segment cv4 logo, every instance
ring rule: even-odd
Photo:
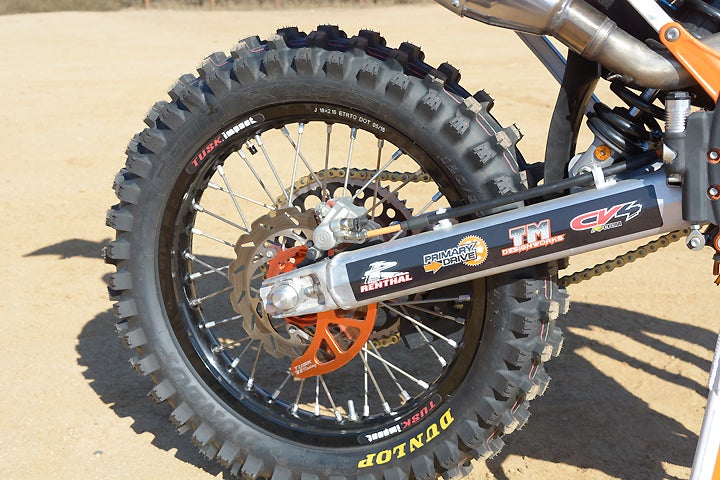
[[[589,230],[594,233],[623,226],[625,222],[630,221],[642,213],[642,205],[636,201],[632,201],[607,208],[601,209],[585,213],[574,218],[571,222],[571,228],[576,231],[580,231]]]

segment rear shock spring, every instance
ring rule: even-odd
[[[684,4],[690,7],[703,14],[708,18],[712,19],[716,24],[720,22],[720,10],[713,5],[718,2],[711,2],[714,4],[712,5],[702,0],[685,0]]]
[[[653,89],[647,89],[640,94],[636,93],[620,81],[613,81],[610,89],[624,102],[630,107],[616,107],[612,109],[606,105],[599,102],[594,105],[594,112],[588,113],[588,126],[593,133],[605,142],[609,147],[622,154],[634,154],[659,149],[662,136],[662,131],[657,119],[664,119],[665,114],[663,109],[653,104],[660,92]]]

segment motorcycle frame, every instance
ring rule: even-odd
[[[720,168],[702,168],[703,161],[689,161],[682,173],[703,169],[703,175],[688,175],[686,188],[672,187],[666,180],[672,171],[659,163],[608,181],[600,169],[592,169],[594,187],[551,200],[453,225],[439,222],[432,231],[357,250],[340,253],[327,262],[320,262],[265,281],[260,293],[268,313],[277,317],[303,315],[336,308],[349,309],[423,291],[551,261],[635,239],[670,231],[703,221],[718,223],[720,208],[717,199],[709,207],[691,196],[701,186],[720,182]],[[546,183],[558,180],[564,175],[565,162],[573,153],[580,123],[586,111],[598,100],[592,94],[600,76],[599,65],[573,52],[565,59],[546,37],[533,35],[542,32],[530,29],[517,34],[567,92],[569,101],[556,104],[546,150],[544,176]],[[652,0],[627,0],[659,34],[661,40],[716,103],[720,90],[720,54],[695,40]],[[719,334],[710,374],[708,400],[691,473],[691,480],[720,480],[720,338]],[[720,145],[720,108],[712,112],[704,112],[692,126],[694,130],[705,132],[690,152],[695,155],[704,146]],[[605,227],[593,213],[609,216],[612,211],[626,215],[607,237],[577,236],[573,225],[581,227],[596,223],[595,227]],[[374,268],[391,276],[370,284],[362,282]],[[673,141],[677,156],[686,156],[688,142],[682,137]],[[448,8],[461,10],[465,2],[435,0]],[[493,263],[492,259],[514,255],[513,261]],[[510,237],[511,244],[502,244],[496,232]],[[427,258],[441,260],[435,264],[425,262]],[[632,206],[642,205],[633,217]],[[416,279],[430,273],[422,283]],[[515,25],[494,23],[507,28]],[[527,250],[512,250],[524,245]],[[531,237],[537,245],[530,248]],[[642,215],[642,221],[631,222]],[[390,268],[403,271],[386,272]]]

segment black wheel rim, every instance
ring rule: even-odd
[[[259,341],[249,337],[229,299],[232,289],[227,279],[227,268],[234,255],[233,245],[252,225],[252,220],[290,202],[300,210],[309,208],[330,190],[356,195],[363,189],[366,204],[387,204],[376,217],[384,224],[396,217],[462,202],[452,180],[431,159],[433,154],[368,114],[330,123],[317,104],[299,103],[268,108],[236,119],[208,137],[200,153],[189,159],[169,195],[159,235],[159,278],[164,304],[172,330],[190,365],[205,384],[242,419],[284,438],[329,446],[351,446],[367,442],[372,433],[389,429],[420,411],[432,409],[459,388],[473,359],[481,336],[485,294],[483,280],[382,304],[372,343],[347,366],[323,376],[296,382],[289,373],[291,358],[270,356]],[[295,232],[283,241],[286,248],[302,244],[303,232]],[[343,174],[334,181],[320,176],[329,167]],[[386,180],[367,182],[383,166]],[[321,105],[328,109],[343,108],[335,105]],[[225,138],[223,132],[235,132]]]

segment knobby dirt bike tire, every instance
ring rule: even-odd
[[[211,181],[241,157],[259,157],[263,139],[284,127],[317,123],[384,140],[420,165],[425,179],[435,183],[451,206],[491,198],[526,188],[517,163],[516,130],[501,128],[489,112],[493,101],[483,92],[472,96],[458,85],[459,73],[447,63],[435,70],[424,63],[422,51],[408,43],[390,49],[379,34],[365,30],[350,39],[336,27],[322,26],[307,36],[293,28],[282,29],[265,41],[253,36],[242,40],[229,56],[218,52],[206,58],[196,75],[183,75],[169,92],[170,100],[156,103],[146,118],[147,127],[129,142],[126,164],[113,185],[120,201],[107,212],[107,224],[116,230],[116,239],[105,248],[105,260],[117,267],[108,284],[121,338],[135,352],[130,364],[156,383],[150,396],[171,406],[170,418],[181,434],[188,432],[201,452],[246,479],[427,479],[468,474],[471,460],[489,458],[503,447],[503,436],[522,426],[528,418],[528,401],[544,391],[549,380],[542,364],[560,351],[562,337],[554,319],[567,308],[566,293],[557,287],[555,265],[542,265],[443,289],[443,294],[464,292],[470,300],[456,309],[468,317],[464,324],[424,336],[420,346],[450,351],[447,366],[433,367],[427,388],[408,391],[402,401],[352,417],[349,406],[324,405],[345,391],[328,388],[348,366],[315,381],[315,410],[297,400],[273,395],[257,381],[281,380],[291,361],[286,354],[269,355],[276,333],[257,334],[246,342],[257,356],[254,365],[234,370],[228,350],[230,332],[241,336],[253,327],[242,318],[244,328],[214,325],[207,317],[211,300],[201,297],[200,282],[188,278],[223,277],[225,270],[195,256],[193,249],[206,239],[197,227]],[[385,309],[385,321],[402,327],[391,327],[399,365],[409,365],[427,354],[407,343],[407,322]],[[390,206],[377,216],[379,224],[412,214],[412,210],[386,187],[374,188]],[[447,349],[439,332],[461,336],[456,349]],[[319,190],[297,184],[298,198],[311,199]],[[300,399],[305,383],[291,380],[281,388],[295,388]],[[234,202],[253,181],[249,172],[233,198]],[[433,313],[413,317],[434,326]],[[378,345],[392,338],[377,329]],[[295,161],[298,165],[300,136],[295,136]],[[352,182],[351,192],[360,192],[363,180]],[[264,189],[274,181],[268,172],[266,181],[257,180]],[[273,371],[265,378],[257,366]],[[442,304],[433,311],[448,313]],[[299,244],[283,236],[288,246]],[[271,223],[273,214],[260,217]]]

